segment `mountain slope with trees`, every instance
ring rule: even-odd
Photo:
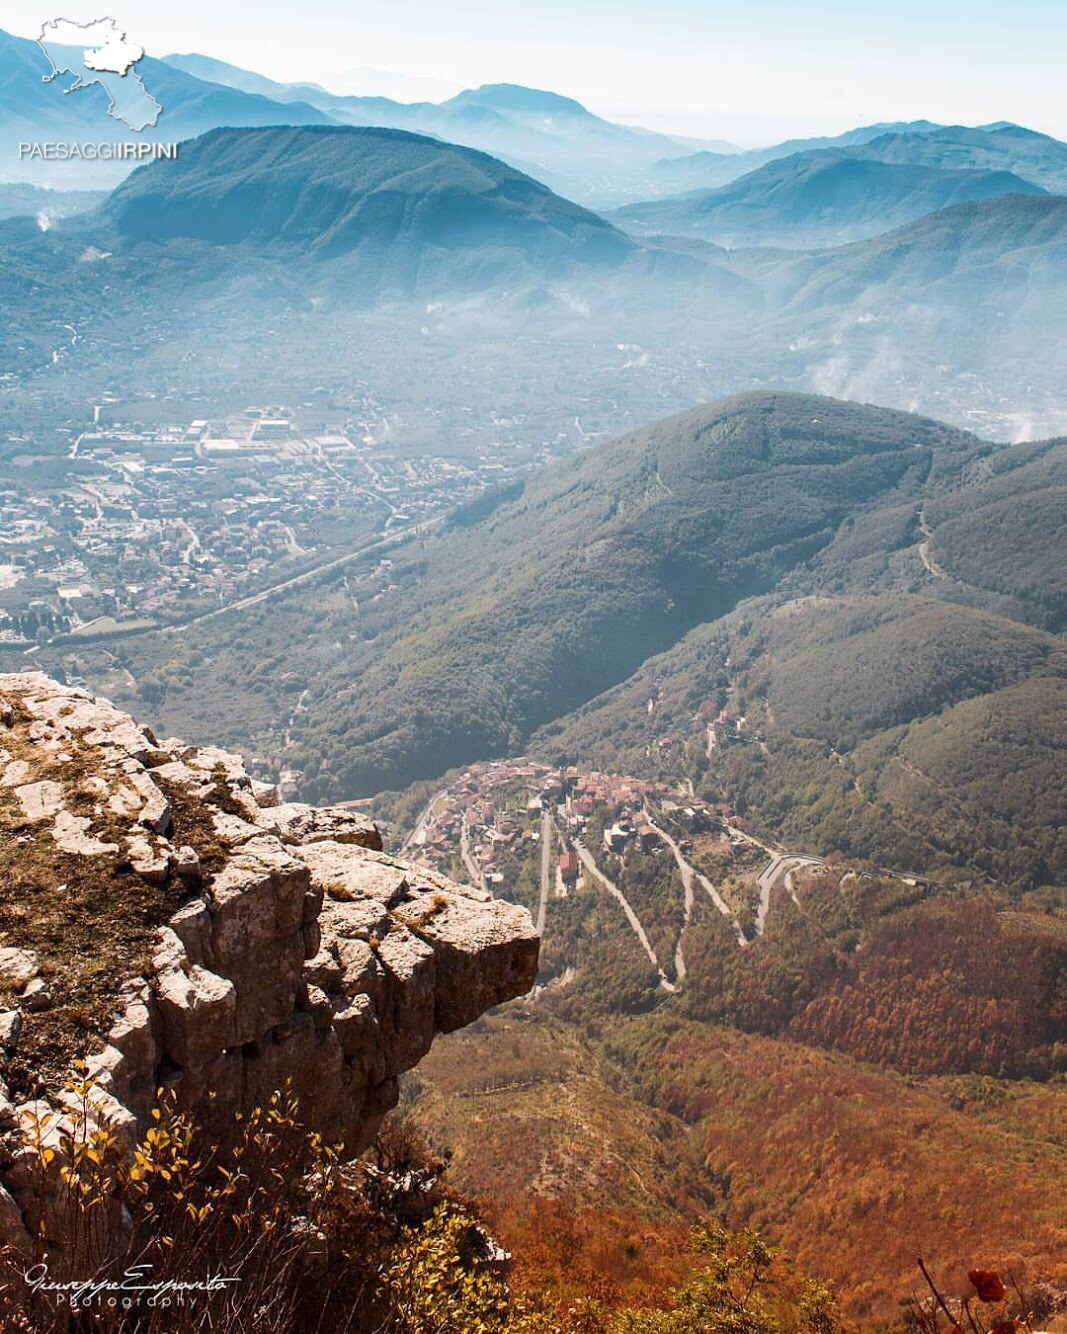
[[[903,414],[800,396],[748,395],[673,418],[534,477],[519,496],[471,526],[428,543],[408,595],[399,600],[384,624],[314,691],[302,753],[312,786],[324,760],[333,781],[358,791],[399,785],[473,758],[520,749],[534,728],[579,705],[699,624],[725,614],[742,598],[766,591],[828,544],[841,523],[890,497],[919,497],[936,454],[960,466],[983,449],[973,437]],[[330,719],[344,713],[345,726],[340,749],[330,740]]]
[[[551,258],[554,248],[594,261],[619,259],[635,248],[604,221],[485,154],[397,130],[330,127],[215,131],[186,146],[177,162],[138,171],[110,196],[101,214],[127,242],[161,242],[181,238],[221,245],[249,243],[259,249],[277,244],[329,257],[365,246],[380,253],[392,246],[413,250],[433,246],[480,250],[502,244]]]

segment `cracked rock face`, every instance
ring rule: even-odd
[[[94,1015],[94,1038],[83,1052],[102,1095],[100,1114],[134,1138],[145,1130],[159,1088],[168,1088],[207,1122],[261,1102],[290,1080],[305,1120],[355,1153],[367,1146],[397,1095],[397,1077],[424,1056],[436,1034],[467,1025],[490,1007],[527,992],[535,979],[539,942],[527,911],[388,856],[371,821],[349,811],[279,803],[275,790],[250,778],[238,756],[157,738],[109,703],[38,674],[0,675],[0,836],[6,863],[0,877],[0,1063],[0,1136],[13,1143],[20,1124],[43,1110],[42,1098],[62,1112],[61,1084],[52,1072],[32,1090],[35,1029],[62,1021],[68,990]],[[23,1220],[35,1224],[48,1212],[27,1185],[17,1154],[0,1157],[0,1239],[19,1244]]]

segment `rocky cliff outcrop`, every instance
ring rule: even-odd
[[[223,1120],[291,1083],[304,1119],[355,1153],[367,1145],[397,1095],[397,1077],[424,1056],[436,1034],[464,1026],[490,1007],[528,991],[536,973],[539,941],[527,912],[385,854],[375,825],[350,810],[279,803],[276,790],[252,780],[234,754],[157,738],[106,701],[35,674],[0,675],[0,1030],[4,1081],[0,1089],[0,1236],[16,1242],[50,1216],[18,1141],[45,1107],[62,1114],[72,1095],[63,1090],[72,1059],[86,1056],[98,1115],[135,1140],[145,1129],[161,1088],[204,1121]]]

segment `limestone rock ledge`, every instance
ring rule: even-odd
[[[427,1053],[435,1034],[467,1025],[489,1008],[528,991],[536,975],[539,941],[527,911],[387,855],[374,824],[349,810],[279,803],[276,790],[251,780],[238,756],[156,737],[108,702],[35,673],[0,676],[0,842],[9,865],[2,894],[19,894],[19,866],[56,864],[54,894],[68,893],[81,868],[115,888],[109,911],[121,911],[125,885],[167,910],[145,936],[144,960],[130,959],[130,976],[102,1001],[104,1017],[88,1066],[104,1096],[100,1113],[133,1138],[145,1129],[160,1087],[208,1121],[257,1104],[291,1080],[304,1119],[357,1154],[372,1140],[383,1115],[397,1100],[397,1077]],[[42,1114],[42,1093],[25,1089],[27,1035],[51,1007],[63,1006],[63,979],[86,960],[57,958],[55,935],[36,943],[32,902],[20,926],[0,932],[0,1041],[4,1075],[22,1058],[22,1089],[13,1078],[0,1085],[0,1238],[18,1241],[19,1219],[37,1223],[40,1202],[31,1199],[25,1155],[17,1151],[19,1124]],[[46,1094],[60,1113],[64,1096],[51,1087]]]

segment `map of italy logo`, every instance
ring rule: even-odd
[[[60,17],[45,24],[37,41],[52,67],[52,72],[43,76],[46,83],[73,77],[73,83],[61,89],[66,95],[99,83],[110,98],[108,114],[138,132],[155,124],[163,108],[149,93],[134,67],[144,56],[144,48],[126,41],[126,36],[113,18],[104,17],[82,25]]]

